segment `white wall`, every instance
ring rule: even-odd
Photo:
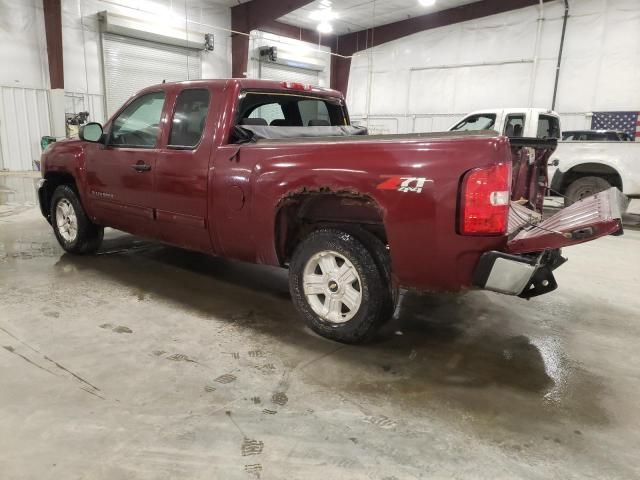
[[[555,72],[564,9],[561,0],[544,4],[544,18],[538,38],[539,7],[535,6],[480,19],[418,33],[356,54],[352,60],[347,97],[352,118],[367,123],[372,131],[388,133],[443,130],[468,111],[491,107],[551,107]],[[640,0],[570,0],[571,9],[566,34],[556,108],[562,115],[563,128],[590,128],[589,112],[605,110],[640,110]]]
[[[48,96],[49,79],[43,16],[41,0],[0,0],[0,169],[25,170],[33,168],[33,160],[39,158],[40,147],[39,140],[41,136],[49,133],[49,119]]]
[[[225,78],[231,75],[230,50],[230,10],[228,6],[211,1],[189,0],[178,0],[62,0],[63,44],[65,87],[65,112],[90,111],[92,120],[104,121],[104,91],[99,30],[97,13],[103,11],[136,18],[159,25],[168,25],[188,31],[194,30],[215,33],[215,51],[202,53],[202,74],[204,78]],[[30,170],[40,155],[40,137],[51,134],[50,91],[42,0],[0,0],[0,169]]]

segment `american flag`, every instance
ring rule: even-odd
[[[629,134],[632,139],[640,140],[640,121],[639,112],[632,112],[624,111],[622,112],[594,112],[593,115],[591,128],[597,130],[610,130],[623,131]]]

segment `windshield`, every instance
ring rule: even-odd
[[[495,124],[496,116],[495,114],[478,114],[467,117],[451,128],[451,131],[460,131],[483,130],[493,129]]]

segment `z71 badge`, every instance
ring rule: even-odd
[[[386,190],[396,190],[404,193],[408,192],[421,193],[426,182],[432,182],[432,180],[422,177],[408,177],[394,176],[377,185],[377,189]]]

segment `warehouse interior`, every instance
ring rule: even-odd
[[[395,480],[426,478],[573,478],[624,479],[640,477],[639,449],[640,341],[640,41],[640,1],[629,0],[0,0],[0,347],[0,477],[10,479],[252,479],[318,478]],[[351,125],[381,142],[416,143],[426,165],[442,144],[427,143],[475,112],[530,122],[534,115],[554,115],[561,126],[551,143],[548,185],[540,221],[576,204],[570,182],[600,175],[604,187],[583,186],[578,202],[609,187],[620,191],[619,231],[561,250],[570,261],[554,272],[558,290],[526,300],[475,288],[456,293],[399,287],[390,319],[368,344],[350,345],[328,339],[301,321],[286,268],[275,267],[263,251],[247,263],[242,255],[209,255],[108,224],[96,255],[75,255],[62,245],[38,189],[46,175],[44,157],[85,135],[84,126],[96,122],[106,129],[140,91],[151,86],[204,80],[234,79],[275,81],[268,84],[339,96]],[[229,171],[229,186],[244,174],[240,146],[222,145],[227,171],[210,162],[203,175]],[[439,182],[428,176],[405,179],[404,195],[432,194]],[[265,127],[286,121],[274,103],[256,110]],[[345,156],[342,174],[371,175],[364,153],[360,164]],[[172,176],[166,192],[174,192],[200,177],[190,171]],[[571,142],[581,134],[619,133],[621,141]],[[265,214],[251,217],[251,238],[264,236]],[[422,227],[401,212],[404,236]],[[305,127],[336,125],[319,113]],[[594,170],[562,170],[569,158]],[[284,166],[296,156],[286,149],[276,158]],[[521,137],[491,124],[500,139]],[[216,107],[231,88],[230,83],[211,99]],[[220,114],[210,132],[222,131],[227,117]],[[448,242],[435,230],[430,233],[439,249]],[[234,229],[233,206],[221,221]],[[320,165],[310,185],[322,189]],[[269,202],[265,192],[254,196],[257,205]],[[240,210],[250,194],[241,190]],[[395,199],[380,217],[391,216]],[[251,194],[269,177],[252,183]],[[235,201],[233,187],[222,196]],[[210,197],[209,209],[221,198]]]

